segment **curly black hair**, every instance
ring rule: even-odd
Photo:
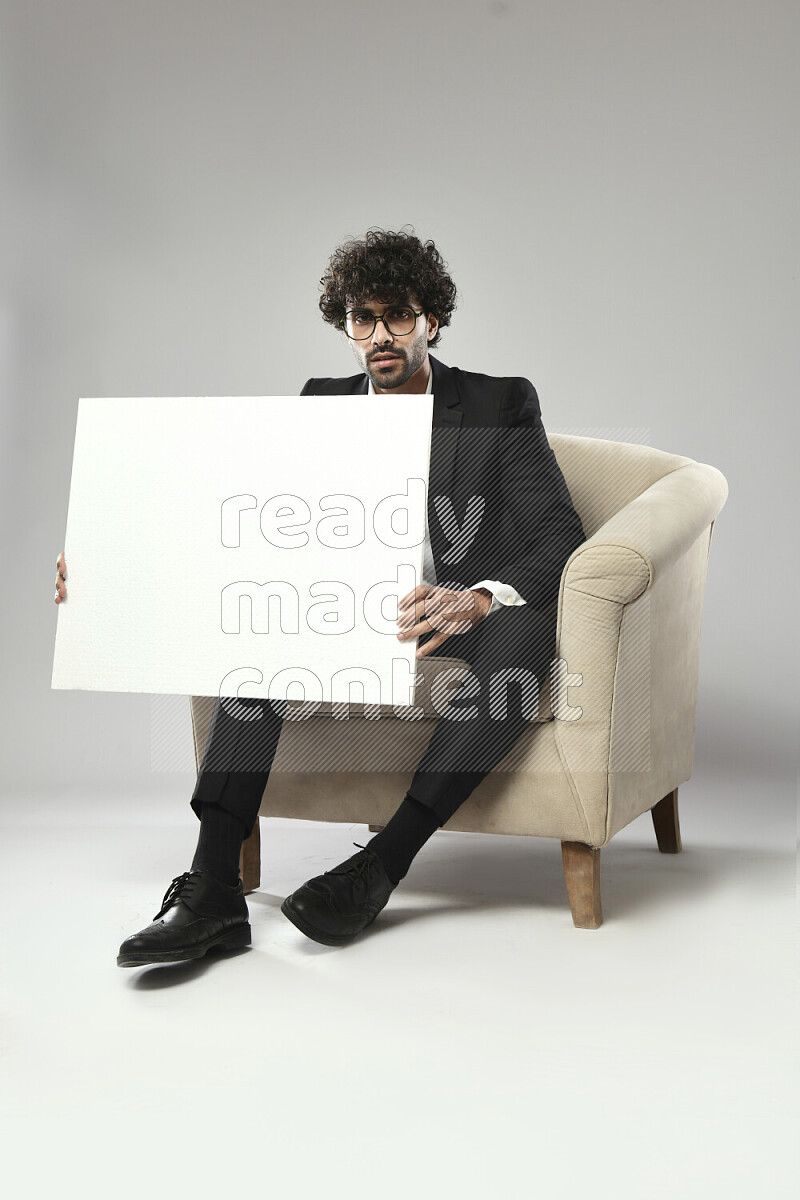
[[[406,303],[412,294],[420,303],[424,311],[437,316],[439,328],[429,344],[432,348],[439,343],[442,328],[450,324],[450,317],[456,306],[456,288],[446,269],[446,264],[432,240],[422,243],[412,232],[369,229],[363,239],[352,239],[341,245],[334,253],[320,282],[322,293],[319,304],[325,322],[340,328],[348,308],[372,299],[391,303],[395,302]]]

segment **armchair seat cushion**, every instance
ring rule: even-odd
[[[415,689],[413,708],[421,710],[423,715],[417,718],[404,718],[410,722],[438,720],[447,706],[448,701],[460,688],[470,665],[464,660],[456,657],[432,655],[416,661],[416,674],[421,677]],[[349,704],[349,718],[365,718],[365,709],[373,713],[378,708],[382,716],[395,716],[393,704],[369,705],[353,700]],[[535,722],[540,723],[552,720],[549,697],[549,679],[545,679],[540,687],[538,712]],[[347,707],[323,700],[306,719],[311,720],[329,718],[335,714],[335,710],[343,711]],[[454,669],[460,670],[460,675],[449,676],[445,674]],[[290,707],[302,708],[302,702],[298,701],[294,706],[290,700]],[[457,634],[450,640],[457,643]]]
[[[261,815],[327,821],[386,823],[408,788],[436,724],[428,720],[405,722],[381,719],[320,723],[311,719],[285,723],[262,804]],[[604,840],[604,813],[590,824],[561,761],[553,732],[558,722],[532,723],[511,750],[447,822],[447,830],[532,834],[599,843]]]

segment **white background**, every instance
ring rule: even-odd
[[[27,1196],[138,1194],[218,1196],[233,1188],[274,1196],[483,1196],[684,1200],[796,1195],[796,947],[794,861],[797,828],[796,491],[798,364],[798,6],[794,0],[342,0],[230,0],[4,0],[0,21],[0,138],[3,190],[0,386],[3,408],[2,751],[5,953],[13,1016],[2,1024],[11,1176]],[[436,832],[369,936],[340,955],[308,943],[279,913],[287,891],[354,852],[366,829],[264,821],[264,886],[253,901],[254,953],[197,970],[121,981],[113,958],[120,940],[150,920],[171,876],[189,866],[197,824],[187,805],[195,776],[151,771],[148,696],[51,691],[55,558],[63,546],[78,396],[293,395],[310,375],[343,376],[357,369],[343,338],[320,321],[317,284],[332,249],[347,236],[409,223],[441,247],[461,296],[437,355],[452,366],[533,380],[547,430],[611,436],[619,429],[648,429],[651,445],[718,466],[731,486],[712,541],[704,618],[694,778],[680,791],[684,855],[659,855],[644,817],[603,850],[604,926],[592,933],[571,927],[556,842]],[[134,598],[138,581],[126,572],[118,586]],[[190,735],[185,705],[174,737]]]
[[[445,363],[490,373],[526,375],[538,388],[545,428],[582,434],[645,427],[654,446],[714,464],[728,477],[731,494],[714,533],[702,643],[697,753],[730,774],[778,772],[786,787],[784,812],[794,824],[797,708],[793,531],[798,359],[796,51],[800,13],[792,0],[495,2],[321,3],[220,5],[206,0],[17,3],[4,4],[0,73],[5,221],[0,341],[6,582],[0,595],[6,650],[5,785],[48,789],[56,773],[103,786],[120,777],[150,781],[150,704],[145,697],[49,694],[55,560],[63,545],[78,396],[292,395],[312,375],[345,375],[357,369],[344,338],[323,323],[316,308],[319,278],[335,245],[370,226],[412,225],[442,248],[460,291],[460,305],[437,353]]]

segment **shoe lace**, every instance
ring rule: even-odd
[[[176,877],[174,877],[163,898],[160,910],[155,915],[153,920],[157,920],[171,907],[176,904],[185,892],[191,881],[192,871],[186,871]]]
[[[341,865],[326,873],[344,874],[352,878],[355,884],[362,883],[366,885],[369,875],[376,869],[374,860],[369,854],[360,857],[347,865]],[[352,843],[363,850],[367,848],[358,843]]]

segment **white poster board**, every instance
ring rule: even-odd
[[[433,399],[425,395],[151,398],[82,398],[79,403],[66,534],[67,600],[59,605],[52,688],[343,702],[362,700],[360,688],[348,689],[350,679],[364,680],[366,703],[413,704],[416,640],[398,642],[397,601],[421,581]]]

